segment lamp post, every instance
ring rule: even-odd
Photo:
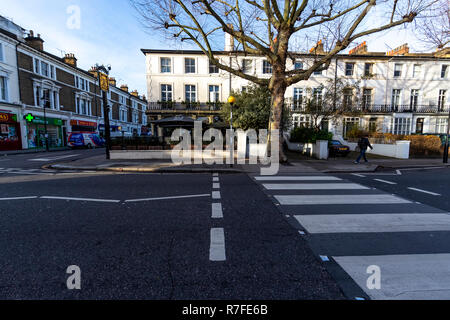
[[[110,66],[106,67],[104,65],[100,65],[96,64],[95,66],[99,83],[100,90],[102,91],[103,109],[104,122],[105,132],[105,139],[106,159],[109,160],[110,158],[110,147],[111,143],[110,134],[109,109],[107,97],[107,93],[109,89],[109,72],[112,68]]]
[[[228,99],[228,103],[230,104],[230,160],[231,166],[233,166],[234,158],[234,147],[233,142],[234,138],[233,129],[233,106],[235,102],[235,97],[231,95],[230,96]]]
[[[44,90],[44,96],[40,99],[44,101],[43,109],[44,115],[44,139],[47,153],[48,151],[49,153],[49,147],[48,132],[47,127],[46,108],[49,107],[50,107],[50,103],[49,96],[46,95]]]
[[[443,160],[444,163],[448,163],[448,159],[449,153],[448,148],[449,150],[449,143],[450,125],[450,104],[449,106],[449,110],[447,127],[447,131],[445,139],[444,151]]]

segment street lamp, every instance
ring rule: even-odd
[[[46,93],[44,90],[44,95],[45,96],[41,97],[41,101],[44,101],[43,107],[44,115],[44,134],[46,149],[47,153],[49,150],[49,143],[47,126],[46,109],[46,108],[50,107],[50,101],[49,92]]]
[[[103,107],[104,124],[105,130],[105,139],[106,159],[109,160],[110,158],[110,147],[111,143],[110,138],[110,131],[109,112],[109,108],[107,98],[107,92],[109,89],[109,78],[108,78],[111,67],[110,65],[107,66],[96,64],[95,69],[97,72],[97,76],[99,84],[100,90],[102,91]],[[103,75],[100,75],[102,71]]]
[[[233,142],[234,138],[233,129],[233,106],[236,100],[234,96],[230,95],[228,99],[228,103],[230,104],[230,160],[231,166],[233,166],[234,158],[234,149]]]
[[[447,125],[447,131],[445,139],[444,153],[443,160],[444,163],[448,163],[448,159],[449,153],[448,151],[449,147],[449,143],[450,125],[450,105],[449,107],[449,111]]]

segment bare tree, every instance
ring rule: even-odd
[[[291,85],[309,78],[314,71],[327,69],[334,56],[348,47],[357,39],[398,26],[411,23],[438,0],[252,0],[130,0],[141,16],[146,26],[153,29],[166,30],[170,36],[185,41],[191,41],[203,51],[210,61],[221,69],[260,85],[268,86],[272,96],[270,128],[282,130],[282,116],[286,89]],[[272,74],[270,78],[259,77],[245,73],[238,65],[234,66],[217,57],[217,40],[224,32],[230,35],[239,43],[234,54],[264,56],[272,66]],[[303,70],[286,70],[288,59],[296,59],[289,50],[289,46],[294,39],[305,49],[308,45],[323,39],[323,43],[310,51],[315,59]],[[287,160],[281,150],[280,161]]]
[[[431,7],[427,11],[426,18],[420,19],[418,20],[417,24],[420,31],[418,34],[418,38],[425,43],[433,47],[437,47],[438,49],[442,49],[447,46],[450,42],[450,2],[447,0],[443,0],[436,3]]]

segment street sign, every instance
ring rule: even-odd
[[[100,82],[100,86],[101,90],[106,92],[107,91],[109,90],[109,80],[107,75],[103,73],[100,72],[99,74]]]

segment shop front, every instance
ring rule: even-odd
[[[50,148],[59,147],[63,147],[65,144],[65,135],[63,127],[64,123],[63,120],[55,118],[46,118],[46,122],[44,121],[44,117],[39,116],[35,116],[31,114],[28,114],[24,117],[27,125],[27,140],[29,149],[35,148],[39,149],[41,148],[45,148],[46,139],[45,138],[46,130],[48,136],[49,146]]]
[[[72,120],[71,119],[70,124],[72,128],[71,132],[85,132],[96,133],[97,131],[97,124],[98,123],[94,122],[79,120]]]
[[[21,137],[20,124],[17,120],[17,115],[9,113],[0,113],[0,151],[17,150],[22,149]]]

